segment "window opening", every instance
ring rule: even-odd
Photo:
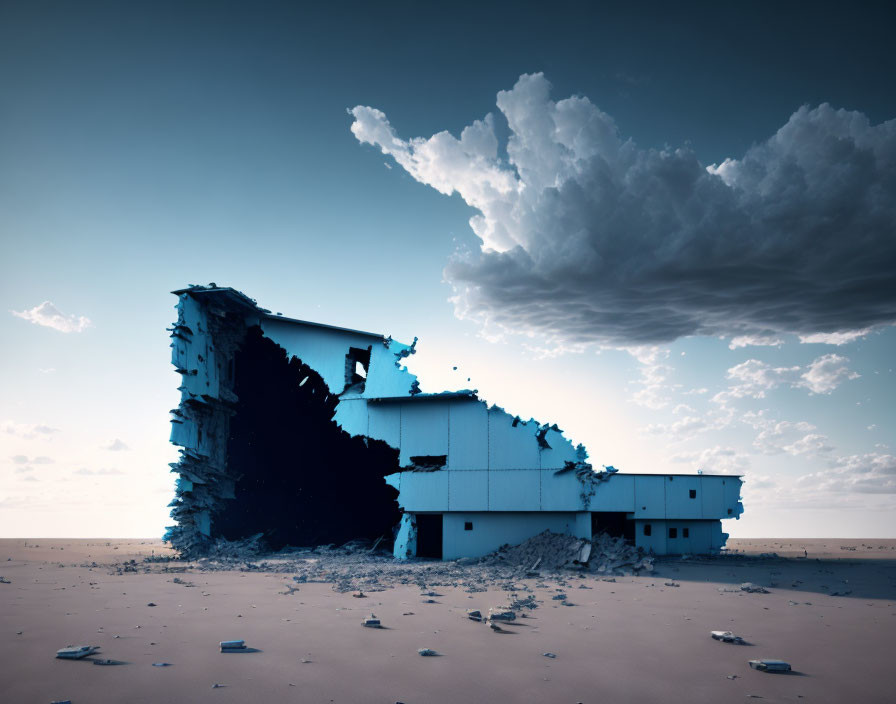
[[[677,538],[677,528],[671,527],[673,528],[669,528],[669,539],[673,539]]]
[[[643,530],[643,534],[646,536],[651,536],[652,532],[652,528],[651,524],[644,524]]]
[[[685,538],[689,538],[689,528],[683,528],[682,531],[682,537]]]
[[[344,392],[350,390],[356,391],[360,393],[364,392],[366,379],[369,369],[370,359],[372,346],[365,349],[350,347],[348,352],[345,357],[345,385]]]
[[[473,529],[473,523],[471,522],[465,522],[464,525],[464,530],[467,531],[472,531]]]
[[[697,493],[696,489],[692,489],[690,490],[689,491],[689,495],[690,499],[696,499]]]

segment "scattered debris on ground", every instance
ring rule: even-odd
[[[222,641],[219,643],[221,652],[243,651],[247,650],[247,648],[244,640],[230,640],[226,641]]]
[[[765,672],[773,673],[790,672],[792,668],[790,664],[782,660],[768,659],[756,659],[754,660],[749,660],[749,666],[753,669]]]
[[[750,582],[746,582],[740,585],[740,590],[744,592],[753,593],[757,593],[766,594],[771,592],[762,586],[756,585]]]
[[[440,654],[434,650],[427,648],[421,648],[417,651],[420,656],[437,656]]]
[[[57,651],[56,658],[65,659],[81,659],[90,655],[100,650],[100,646],[88,646],[67,646]]]
[[[728,643],[741,644],[745,644],[744,639],[734,634],[730,631],[711,631],[711,636],[713,639]]]
[[[369,617],[364,619],[362,622],[362,626],[369,628],[383,628],[380,619],[375,616],[372,612]]]

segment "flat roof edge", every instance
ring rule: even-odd
[[[293,324],[317,327],[368,337],[372,337],[382,340],[386,338],[385,335],[349,328],[311,321],[297,319],[271,313],[266,313],[262,316],[266,319],[285,322]]]

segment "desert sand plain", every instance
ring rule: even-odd
[[[718,559],[660,560],[650,575],[614,577],[568,572],[518,580],[490,579],[486,591],[473,591],[461,580],[444,580],[423,565],[418,576],[356,598],[326,582],[296,583],[293,574],[250,567],[212,570],[200,563],[143,561],[144,557],[171,555],[159,540],[0,540],[0,700],[11,703],[200,702],[263,704],[268,702],[437,704],[443,702],[667,702],[896,702],[896,540],[730,540],[733,556]],[[538,605],[498,631],[468,619],[465,612],[508,603],[510,589]],[[110,667],[54,658],[57,649],[70,644],[100,645],[97,656],[126,663]],[[748,659],[781,658],[793,664],[793,674],[777,675],[750,670]],[[747,646],[712,641],[710,630],[730,630],[746,639]],[[220,653],[217,643],[227,639],[245,639],[250,652]],[[360,622],[372,612],[382,620],[383,629],[363,628]],[[769,593],[747,593],[738,588],[745,581],[764,586]],[[420,657],[418,648],[433,648],[439,656]]]

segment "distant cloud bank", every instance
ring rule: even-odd
[[[34,308],[22,311],[9,311],[15,316],[29,321],[35,324],[51,328],[64,333],[81,332],[91,326],[91,322],[86,316],[64,315],[51,301],[45,301]]]
[[[480,250],[455,253],[446,268],[457,316],[478,320],[488,332],[537,333],[557,342],[638,345],[664,343],[692,334],[730,336],[733,347],[779,344],[778,334],[796,334],[806,343],[843,344],[863,335],[876,325],[896,323],[896,119],[874,126],[862,113],[837,110],[828,105],[799,108],[772,137],[751,147],[742,158],[704,166],[691,149],[642,149],[621,136],[612,118],[583,96],[551,101],[549,83],[542,74],[522,75],[512,90],[498,92],[497,105],[511,129],[505,161],[501,156],[491,113],[463,129],[459,139],[444,131],[427,138],[401,139],[380,110],[357,105],[351,130],[359,141],[377,146],[417,180],[447,195],[456,192],[478,212],[469,223],[481,242]]]

